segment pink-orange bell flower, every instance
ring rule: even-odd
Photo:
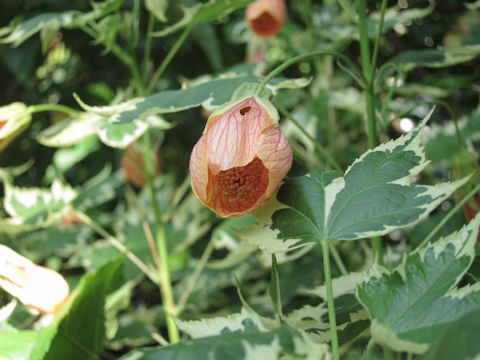
[[[26,305],[36,309],[43,313],[56,313],[67,300],[69,295],[69,288],[68,284],[60,274],[50,269],[35,264],[6,246],[0,245],[0,286],[6,291]]]
[[[229,217],[240,216],[251,212],[263,205],[274,194],[282,180],[291,167],[292,159],[292,151],[278,124],[278,113],[268,100],[255,97],[249,97],[232,104],[227,109],[223,107],[214,112],[208,120],[203,134],[193,149],[190,160],[190,170],[192,178],[192,187],[199,200],[216,213],[220,217]]]
[[[263,38],[268,38],[276,35],[283,27],[287,19],[287,10],[284,0],[258,0],[249,4],[246,9],[246,20],[254,32],[254,33]]]

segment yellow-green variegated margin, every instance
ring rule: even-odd
[[[442,334],[449,325],[466,314],[477,309],[480,302],[480,284],[468,285],[458,289],[458,284],[469,268],[475,256],[475,245],[480,223],[480,214],[460,230],[425,247],[414,251],[406,256],[401,264],[391,271],[376,263],[364,276],[363,282],[357,287],[357,297],[369,313],[371,320],[371,334],[375,341],[396,351],[404,351],[414,353],[424,353]],[[479,334],[470,335],[478,338]]]
[[[351,164],[344,174],[340,172],[326,169],[314,170],[309,175],[288,179],[280,188],[276,197],[278,202],[270,213],[258,214],[258,223],[245,229],[241,234],[247,241],[271,252],[289,251],[309,243],[325,240],[354,240],[384,235],[394,230],[414,224],[434,209],[457,189],[467,181],[468,177],[457,181],[431,185],[415,184],[414,179],[428,165],[422,144],[422,133],[425,125],[432,113],[432,109],[418,127],[408,134],[369,150]]]

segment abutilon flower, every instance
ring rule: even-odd
[[[230,217],[239,216],[249,213],[263,205],[274,194],[282,180],[291,167],[292,159],[292,151],[278,124],[278,112],[267,100],[254,97],[250,97],[232,104],[225,111],[225,107],[214,112],[208,120],[203,134],[193,149],[190,160],[190,170],[192,178],[192,187],[199,200],[216,213],[220,217]]]
[[[247,5],[246,12],[246,20],[256,35],[264,38],[268,38],[276,35],[283,27],[287,19],[287,9],[284,0],[258,0]]]
[[[69,295],[69,288],[68,284],[61,275],[53,270],[35,264],[6,246],[0,245],[0,286],[6,291],[26,305],[34,308],[43,313],[56,313],[67,300]]]

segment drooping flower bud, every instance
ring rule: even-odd
[[[43,313],[56,313],[67,300],[69,295],[69,288],[68,284],[60,274],[50,269],[35,264],[6,246],[0,245],[0,286],[6,291],[26,305],[34,308]]]
[[[15,102],[6,106],[0,107],[0,151],[4,148],[20,133],[28,126],[31,120],[31,114],[26,105],[19,102]]]
[[[122,158],[121,163],[125,176],[126,180],[131,183],[138,187],[144,186],[148,182],[144,174],[146,169],[142,152],[135,149],[134,144],[130,144],[125,150],[125,152]],[[161,157],[159,152],[157,152],[155,158],[153,159],[155,168],[155,175],[158,175],[161,171]]]
[[[258,0],[249,4],[246,9],[246,20],[256,35],[264,38],[268,38],[276,35],[283,27],[287,19],[287,10],[284,0]]]
[[[227,110],[223,108],[213,113],[208,120],[204,133],[193,149],[190,160],[190,170],[192,178],[192,187],[199,200],[216,213],[220,217],[229,217],[240,216],[251,212],[263,205],[274,194],[282,180],[291,167],[292,159],[292,151],[278,124],[278,114],[276,110],[268,101],[255,97],[249,97],[233,104]]]

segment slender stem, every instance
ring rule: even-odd
[[[132,261],[153,283],[158,283],[158,279],[147,266],[143,261],[142,261],[119,241],[105,230],[91,218],[83,212],[77,211],[75,213],[83,222],[87,224],[99,234],[105,238],[108,241],[115,247],[127,256],[128,259]]]
[[[146,36],[145,43],[144,54],[142,64],[143,77],[143,81],[146,82],[148,74],[148,64],[150,57],[152,38],[151,34],[153,30],[155,22],[155,16],[151,13],[150,13],[148,21]]]
[[[327,162],[337,170],[342,171],[339,165],[323,146],[319,143],[309,134],[305,130],[293,117],[281,104],[277,104],[277,109],[289,120],[311,141],[319,153],[320,153],[326,158]]]
[[[349,273],[348,272],[333,242],[329,242],[330,251],[334,260],[342,275],[346,275]]]
[[[358,9],[359,20],[358,27],[360,38],[360,46],[362,65],[363,75],[370,83],[371,75],[370,54],[368,33],[367,18],[366,0],[359,0]]]
[[[66,113],[71,115],[75,115],[78,114],[78,111],[70,107],[64,105],[58,104],[38,104],[40,105],[35,105],[29,106],[29,110],[31,114],[48,111],[56,111]]]
[[[384,265],[383,256],[383,248],[381,238],[377,236],[370,239],[373,253],[377,258],[378,264],[383,265]]]
[[[388,360],[392,360],[394,359],[392,350],[387,347],[383,347],[384,359]]]
[[[147,182],[149,190],[155,219],[156,237],[159,261],[160,263],[160,280],[161,294],[166,316],[166,324],[170,342],[175,343],[179,341],[179,331],[173,319],[173,315],[176,311],[174,302],[170,275],[170,271],[168,263],[168,250],[165,232],[165,228],[160,213],[153,180],[155,172],[155,167],[153,163],[154,153],[151,142],[150,133],[148,129],[144,135],[145,148],[144,156],[147,178]]]
[[[447,215],[442,218],[442,219],[422,242],[418,247],[420,248],[428,244],[428,243],[435,235],[445,224],[467,201],[479,191],[480,191],[480,184],[477,184],[464,198],[451,209]]]
[[[333,51],[322,50],[299,55],[288,60],[283,63],[276,68],[267,75],[259,85],[257,89],[256,94],[258,95],[269,82],[287,68],[292,65],[298,62],[314,57],[324,55],[333,56],[340,59],[346,63],[356,71],[361,74],[360,70],[349,58],[342,54],[337,52]],[[366,80],[362,76],[362,80]]]
[[[165,229],[162,225],[157,232],[157,244],[161,269],[161,277],[162,275],[161,288],[162,300],[164,304],[166,316],[166,322],[170,343],[176,343],[180,340],[179,331],[173,319],[173,314],[176,312],[173,300],[173,294],[171,285],[170,272],[168,261],[168,251],[165,234]]]
[[[409,352],[408,352],[407,356],[407,360],[412,360],[413,358],[413,353]]]
[[[367,125],[368,145],[370,149],[375,148],[378,144],[378,139],[376,127],[375,108],[375,101],[373,88],[371,86],[367,86],[365,96],[366,101],[367,121]]]
[[[206,247],[201,257],[198,262],[194,271],[185,288],[185,289],[176,306],[176,311],[175,315],[178,316],[183,310],[187,302],[190,295],[194,288],[196,283],[210,256],[214,248],[213,241],[210,241]]]
[[[366,360],[370,360],[373,359],[373,353],[375,348],[376,342],[372,337],[369,342],[368,341],[366,356]]]
[[[186,39],[190,33],[192,29],[194,24],[190,23],[184,30],[183,32],[172,47],[169,52],[164,59],[155,73],[149,84],[147,88],[147,93],[150,94],[154,89],[158,81],[165,70]]]
[[[152,332],[151,334],[150,332],[150,336],[161,345],[163,346],[167,346],[171,344],[161,335],[162,334],[156,332]]]
[[[332,284],[331,268],[330,264],[329,253],[329,239],[322,239],[320,242],[322,247],[323,253],[323,257],[325,280],[326,284],[327,298],[328,311],[330,328],[331,338],[332,354],[334,360],[339,360],[339,351],[336,318],[334,304],[334,298]]]

